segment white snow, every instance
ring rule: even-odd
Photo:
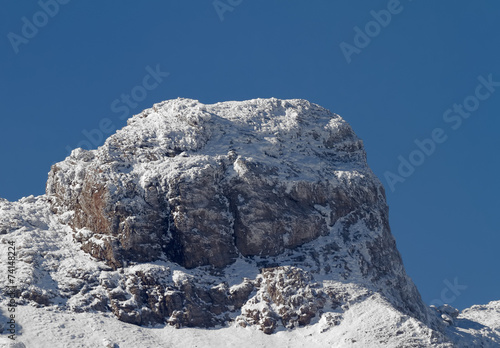
[[[54,348],[80,347],[84,348],[106,347],[103,342],[115,344],[121,348],[204,347],[337,347],[452,347],[452,343],[447,343],[439,337],[433,336],[429,329],[414,319],[400,313],[375,294],[355,304],[342,315],[334,312],[326,313],[317,324],[291,330],[283,330],[271,335],[266,335],[256,328],[235,326],[211,329],[200,329],[188,328],[176,329],[170,326],[141,327],[121,322],[107,314],[93,313],[75,313],[61,312],[54,308],[38,308],[31,306],[22,306],[18,308],[18,319],[22,328],[16,343],[22,347]],[[462,334],[455,347],[475,347],[480,341],[475,341]],[[0,340],[1,347],[8,347],[12,341],[3,335]],[[484,346],[498,348],[498,344]],[[500,321],[497,314],[495,321],[497,325]],[[335,325],[335,320],[341,324]],[[454,328],[458,331],[464,329]]]
[[[82,251],[73,238],[74,232],[67,224],[75,212],[67,211],[58,215],[51,212],[46,196],[28,196],[15,203],[0,199],[0,263],[4,275],[9,241],[15,241],[17,254],[16,269],[16,284],[23,292],[35,290],[51,298],[53,305],[37,308],[30,304],[19,305],[16,310],[16,321],[19,325],[18,339],[12,342],[5,331],[0,335],[0,347],[35,347],[39,348],[78,347],[160,348],[165,347],[425,347],[451,347],[450,339],[457,347],[500,347],[500,301],[467,309],[458,315],[452,308],[445,307],[435,314],[435,320],[445,326],[440,314],[446,315],[445,321],[453,324],[444,329],[447,337],[439,335],[417,320],[402,313],[371,288],[362,274],[362,265],[349,264],[350,272],[348,278],[343,275],[344,266],[331,258],[332,272],[327,274],[320,270],[314,275],[317,282],[339,294],[348,294],[350,306],[344,305],[338,309],[331,308],[310,325],[289,330],[283,328],[269,336],[254,327],[241,327],[234,324],[228,327],[209,329],[175,328],[171,326],[141,327],[118,321],[113,315],[93,312],[76,313],[72,311],[86,301],[91,304],[104,290],[100,285],[91,291],[72,294],[71,289],[85,285],[82,281],[118,281],[120,274]],[[314,105],[302,100],[281,101],[274,98],[270,109],[268,100],[257,99],[246,103],[230,102],[207,105],[192,100],[178,99],[157,104],[130,119],[127,126],[108,139],[105,146],[93,151],[76,149],[66,161],[57,164],[60,171],[71,171],[74,180],[63,183],[72,188],[67,194],[80,190],[85,168],[97,154],[111,161],[117,154],[113,147],[117,142],[128,148],[127,161],[114,175],[119,176],[130,171],[140,173],[138,185],[144,188],[157,180],[158,172],[165,178],[181,171],[187,181],[190,177],[190,169],[201,164],[208,166],[215,165],[219,155],[227,155],[227,149],[234,140],[233,150],[238,158],[234,165],[234,175],[240,175],[254,159],[269,167],[280,166],[276,179],[291,191],[296,180],[315,180],[319,173],[333,182],[349,186],[349,182],[366,179],[377,180],[365,162],[361,142],[355,135],[333,144],[331,150],[325,148],[325,140],[348,128],[347,123],[336,114],[320,112]],[[196,270],[186,270],[172,263],[156,262],[125,267],[122,272],[130,274],[146,269],[160,278],[179,284],[202,274],[207,282],[216,284],[221,279]],[[264,260],[256,256],[253,261],[241,258],[225,269],[225,279],[231,292],[242,286],[245,278],[255,279],[258,275],[257,263]],[[339,244],[338,259],[347,259],[350,252],[342,243],[341,228],[338,222],[327,235],[304,245],[305,250],[320,250],[327,245]],[[351,234],[360,242],[372,239],[380,234],[381,230],[371,230],[361,222],[350,227]],[[333,168],[319,158],[309,155],[320,149],[335,157],[346,153],[346,148],[354,148],[349,161],[338,160]],[[183,151],[183,156],[172,157],[170,161],[152,161],[156,151]],[[305,256],[304,264],[314,270],[315,264],[310,255],[297,255],[292,251],[278,260],[283,264],[297,256]],[[0,293],[0,327],[6,324],[8,297]],[[319,215],[330,216],[334,207],[315,205]],[[82,229],[75,232],[80,239],[94,238],[92,231]],[[312,109],[311,118],[301,119],[299,111],[305,108]],[[368,251],[362,248],[358,251],[368,263],[371,259]],[[8,284],[6,276],[0,278],[0,288],[4,289]],[[254,306],[263,307],[263,301]],[[60,175],[61,180],[70,176]]]
[[[291,330],[282,329],[269,336],[254,327],[241,328],[235,324],[229,327],[209,329],[175,328],[170,326],[140,327],[118,321],[112,314],[92,313],[77,313],[60,310],[57,305],[39,308],[29,305],[17,306],[16,320],[20,328],[18,339],[14,342],[7,338],[5,330],[0,337],[0,346],[9,347],[14,343],[19,347],[55,348],[60,347],[105,347],[111,343],[121,348],[136,347],[267,347],[381,347],[421,346],[452,347],[443,337],[433,336],[429,328],[420,322],[401,313],[376,293],[355,283],[363,277],[353,271],[352,283],[344,283],[328,278],[315,277],[325,286],[335,289],[339,293],[352,294],[351,306],[325,313],[311,325]],[[0,255],[6,255],[8,240],[15,240],[18,248],[17,280],[43,287],[49,293],[70,286],[73,279],[71,274],[85,274],[118,279],[117,274],[79,249],[69,236],[71,231],[47,212],[43,197],[30,198],[30,203],[0,201],[0,216],[4,218],[17,211],[17,224],[25,224],[23,217],[40,226],[47,225],[49,229],[43,230],[33,226],[21,226],[16,230],[0,237]],[[448,326],[448,336],[459,347],[472,347],[482,343],[486,347],[500,346],[500,301],[483,306],[475,306],[462,312],[455,321],[455,326]],[[244,278],[256,279],[254,264],[239,258],[236,263],[227,268],[228,283],[232,290],[241,285]],[[159,274],[176,282],[183,282],[191,276],[178,266],[171,265],[171,274],[160,264],[130,265],[124,272],[133,273],[142,269],[156,269]],[[311,248],[329,243],[333,236],[326,236],[310,243]],[[2,295],[1,307],[4,316],[0,320],[6,321],[6,298]],[[72,309],[72,303],[78,302],[78,297],[73,297],[66,305]],[[448,313],[453,313],[453,309],[443,307]]]

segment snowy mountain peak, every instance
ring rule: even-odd
[[[326,346],[337,340],[347,347],[361,341],[361,346],[426,346],[449,347],[460,339],[489,346],[500,343],[497,320],[485,320],[479,307],[460,314],[450,306],[431,309],[424,304],[414,284],[406,274],[390,230],[384,189],[367,165],[363,144],[341,117],[305,100],[281,100],[273,98],[205,105],[192,99],[169,100],[155,105],[130,119],[125,127],[107,139],[104,145],[93,151],[77,149],[65,160],[54,165],[50,171],[45,196],[25,198],[17,202],[0,201],[0,249],[5,253],[7,240],[15,239],[18,244],[18,258],[20,302],[63,312],[64,316],[82,312],[88,317],[110,312],[121,322],[143,326],[162,325],[167,333],[173,327],[218,327],[222,330],[235,330],[242,337],[257,329],[267,334],[296,335],[307,332],[297,344]],[[483,309],[498,314],[496,303]],[[470,325],[476,319],[491,327]],[[184,337],[182,333],[172,332],[173,337]],[[175,342],[165,334],[163,340]],[[2,302],[10,300],[2,294]]]
[[[102,147],[93,151],[75,150],[70,157],[52,168],[47,185],[47,194],[55,211],[73,212],[72,227],[93,231],[92,237],[76,237],[93,256],[107,260],[110,266],[119,267],[125,261],[152,261],[163,257],[190,268],[203,265],[221,267],[232,263],[239,254],[267,256],[280,254],[287,248],[293,248],[327,233],[337,220],[363,202],[376,203],[384,210],[383,188],[367,166],[362,144],[345,121],[325,109],[303,100],[258,99],[244,102],[229,102],[207,105],[188,99],[178,99],[157,104],[129,120],[128,125],[109,138]],[[349,186],[370,190],[370,196]]]

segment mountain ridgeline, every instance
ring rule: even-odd
[[[490,327],[487,334],[474,327],[459,328],[459,312],[448,306],[433,310],[424,304],[417,289],[406,273],[389,226],[384,187],[367,165],[363,143],[341,117],[305,100],[281,100],[273,98],[205,105],[192,99],[170,100],[157,104],[128,120],[128,125],[108,138],[97,150],[76,149],[63,161],[52,166],[44,196],[26,198],[16,202],[0,201],[0,234],[32,236],[20,253],[20,267],[28,276],[21,295],[24,302],[79,312],[112,312],[119,320],[137,325],[164,324],[180,327],[256,327],[267,334],[316,324],[319,336],[343,332],[345,340],[355,330],[360,330],[380,344],[410,347],[432,346],[452,347],[465,331],[472,341],[489,346],[498,343],[498,328]],[[353,327],[351,322],[358,317],[366,319]]]

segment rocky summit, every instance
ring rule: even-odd
[[[231,327],[256,328],[268,334],[305,327],[316,327],[319,335],[336,335],[352,343],[368,337],[377,344],[411,347],[431,346],[450,347],[466,335],[474,342],[490,347],[500,342],[497,327],[460,327],[460,314],[450,306],[432,310],[424,304],[414,284],[406,274],[390,230],[384,188],[367,165],[363,143],[341,117],[305,100],[281,100],[272,98],[207,105],[191,99],[170,100],[157,104],[128,120],[127,125],[110,137],[96,150],[76,149],[63,161],[51,167],[44,196],[25,198],[17,202],[0,201],[0,237],[19,238],[19,268],[23,277],[20,295],[23,302],[70,312],[112,312],[120,321],[144,326],[156,324],[178,327]],[[365,332],[353,338],[352,330]]]
[[[131,119],[126,127],[112,136],[96,151],[75,150],[68,159],[52,167],[47,185],[47,196],[54,212],[74,212],[70,223],[76,230],[87,229],[75,237],[91,255],[106,262],[113,268],[122,267],[124,262],[146,262],[165,258],[187,268],[207,265],[219,268],[232,264],[240,256],[275,256],[326,235],[339,219],[354,213],[373,213],[373,223],[386,224],[383,188],[367,167],[362,143],[340,117],[304,101],[257,100],[249,102],[206,105],[190,100],[175,100],[156,105]]]

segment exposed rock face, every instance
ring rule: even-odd
[[[323,309],[327,301],[328,296],[314,280],[312,276],[301,269],[293,267],[286,266],[263,269],[261,276],[257,278],[257,283],[258,291],[255,297],[246,303],[242,310],[242,315],[238,318],[239,324],[243,326],[252,325],[259,325],[262,330],[266,333],[273,333],[280,321],[287,328],[292,328],[309,324],[314,317]]]
[[[112,311],[120,320],[135,324],[166,323],[176,326],[209,327],[234,322],[242,326],[256,326],[268,334],[281,327],[289,329],[320,322],[325,332],[342,322],[345,313],[366,303],[376,303],[384,311],[388,308],[401,320],[423,328],[423,340],[445,340],[439,332],[446,324],[425,307],[416,288],[406,274],[388,224],[388,211],[382,185],[368,167],[362,143],[341,117],[307,101],[267,99],[204,105],[194,100],[178,99],[157,104],[129,120],[128,125],[109,138],[101,148],[92,151],[76,150],[64,161],[53,166],[48,178],[46,195],[14,203],[0,200],[0,235],[29,236],[19,252],[20,268],[26,277],[20,292],[24,301],[47,305],[56,304],[75,311]]]
[[[385,209],[383,189],[367,167],[362,143],[340,117],[305,101],[274,100],[205,105],[189,100],[177,100],[158,104],[130,120],[129,125],[108,139],[105,145],[96,151],[75,150],[67,160],[53,166],[47,185],[47,195],[51,198],[54,211],[75,211],[71,223],[75,229],[85,228],[93,233],[76,235],[84,250],[115,268],[123,265],[123,261],[145,262],[155,260],[165,254],[168,259],[188,268],[204,265],[223,267],[233,263],[237,256],[272,256],[280,254],[287,248],[294,248],[328,233],[337,220],[363,206],[378,210]]]
[[[204,105],[192,100],[179,99],[158,104],[129,120],[128,126],[111,136],[102,147],[94,151],[75,150],[68,159],[53,166],[47,184],[47,194],[54,213],[71,212],[69,223],[75,230],[75,239],[82,244],[82,249],[116,269],[129,263],[162,260],[171,261],[187,268],[209,266],[221,269],[231,264],[239,257],[271,257],[331,234],[335,225],[341,238],[329,244],[329,250],[317,250],[313,256],[321,272],[331,272],[330,257],[340,263],[332,267],[342,268],[345,278],[353,271],[345,257],[355,258],[362,276],[376,284],[393,284],[386,290],[397,299],[403,311],[424,319],[426,314],[417,291],[406,276],[387,223],[387,210],[383,187],[367,166],[362,143],[343,119],[320,107],[303,100],[285,101],[274,99]],[[245,312],[251,323],[265,322],[266,331],[273,330],[279,316],[285,326],[308,323],[324,302],[290,304],[276,294],[266,270],[258,286],[265,284],[272,300],[284,304],[294,312],[267,314],[263,317]],[[182,324],[213,325],[212,319],[197,320],[178,312],[171,321]],[[178,288],[202,314],[206,309],[187,295],[194,287]],[[154,318],[171,317],[174,310],[154,309]],[[131,307],[119,307],[119,301],[111,301],[113,311],[134,311]],[[144,321],[137,316],[126,316],[124,320],[139,323]],[[236,306],[224,298],[219,306]],[[296,281],[301,284],[311,279],[301,275]],[[167,300],[175,309],[175,296]],[[147,293],[140,296],[146,304]]]
[[[253,282],[246,280],[237,286],[229,287],[227,283],[220,283],[215,286],[178,271],[171,272],[168,268],[159,266],[146,269],[137,270],[128,273],[123,277],[105,277],[102,284],[106,290],[110,308],[120,320],[139,325],[167,322],[177,327],[187,326],[196,327],[212,327],[216,325],[221,325],[230,320],[230,313],[240,309],[247,300],[254,287]],[[173,280],[169,285],[167,278]]]

